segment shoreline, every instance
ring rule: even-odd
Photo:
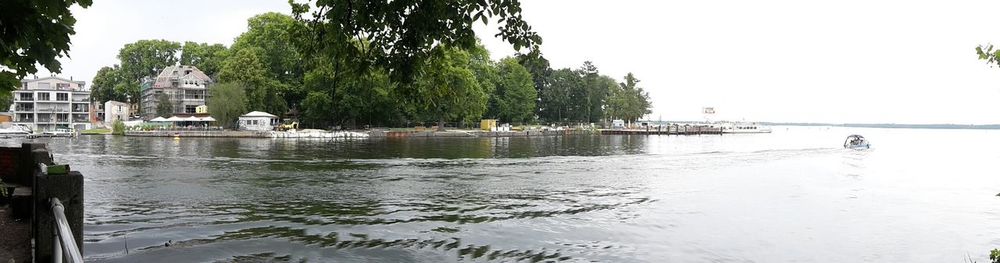
[[[576,129],[554,130],[500,131],[460,130],[431,131],[427,130],[417,131],[365,130],[361,131],[309,132],[255,131],[212,130],[208,131],[200,130],[194,131],[174,130],[152,131],[126,131],[124,136],[145,137],[172,137],[176,138],[187,137],[222,138],[263,138],[286,139],[354,139],[377,138],[481,138],[508,137],[535,137],[558,136],[589,135],[723,135],[723,131],[717,128],[693,126],[674,129]]]

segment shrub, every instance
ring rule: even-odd
[[[124,124],[121,120],[115,120],[112,126],[112,134],[115,135],[124,135],[125,133],[125,128],[126,128]]]

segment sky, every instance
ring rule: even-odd
[[[554,68],[577,68],[589,59],[604,74],[621,80],[629,71],[642,81],[638,85],[648,91],[654,105],[649,120],[703,120],[702,107],[715,107],[716,113],[711,120],[848,123],[932,123],[987,124],[1000,123],[1000,70],[976,59],[976,45],[1000,42],[1000,23],[995,18],[995,10],[1000,10],[1000,1],[802,1],[758,0],[670,1],[522,0],[523,18],[543,37],[542,52]],[[246,29],[246,18],[268,11],[290,13],[286,0],[145,1],[95,0],[92,7],[72,9],[78,21],[69,58],[63,58],[63,76],[89,82],[99,68],[118,63],[116,53],[124,44],[143,39],[160,39],[229,44]],[[515,54],[512,46],[495,37],[496,25],[476,25],[475,30],[495,59]]]

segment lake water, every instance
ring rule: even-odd
[[[378,139],[358,141],[337,141],[250,139],[149,138],[89,136],[46,139],[58,160],[85,174],[85,258],[97,262],[201,262],[228,261],[393,262],[514,261],[689,262],[961,262],[969,258],[984,263],[990,249],[1000,247],[1000,149],[1000,131],[835,128],[819,127],[775,127],[773,134],[710,136],[592,136],[509,138]],[[843,139],[852,132],[864,135],[874,144],[870,151],[842,150]]]

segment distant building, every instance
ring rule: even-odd
[[[112,101],[108,101],[104,103],[104,117],[103,121],[105,126],[109,127],[113,124],[115,120],[128,121],[128,104],[124,102]]]
[[[85,82],[57,77],[44,77],[46,78],[23,79],[19,88],[13,92],[14,102],[14,122],[27,125],[38,131],[50,131],[59,128],[72,128],[80,130],[91,128],[90,93],[85,87]]]
[[[140,102],[144,119],[150,119],[155,118],[161,94],[168,96],[174,114],[192,114],[197,113],[197,107],[205,105],[208,99],[208,89],[214,82],[205,74],[194,66],[178,65],[168,67],[161,71],[161,73],[153,79],[149,79],[143,82],[141,86],[141,97]]]
[[[268,131],[273,130],[278,123],[278,117],[274,115],[264,112],[254,111],[241,116],[238,119],[238,125],[240,130],[261,131]]]

